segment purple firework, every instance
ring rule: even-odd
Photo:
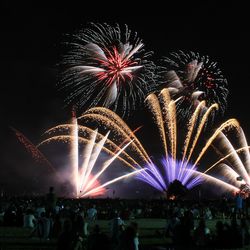
[[[185,161],[174,160],[172,157],[165,158],[165,156],[161,161],[162,170],[160,169],[153,163],[148,164],[145,168],[147,170],[139,173],[136,178],[150,185],[156,189],[160,191],[166,191],[171,183],[175,180],[180,181],[186,188],[191,189],[196,186],[202,183],[203,179],[200,175],[197,175],[196,168],[191,164]],[[193,173],[196,172],[196,174]]]

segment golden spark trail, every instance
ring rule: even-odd
[[[192,145],[187,158],[186,165],[189,162],[196,145],[202,131],[209,116],[213,109],[218,109],[218,104],[214,104],[212,105],[208,108],[203,116],[201,121],[197,129]],[[195,164],[194,164],[192,169],[197,165]],[[180,177],[180,179],[182,175],[182,171]]]
[[[127,133],[126,133],[115,123],[107,118],[97,114],[87,114],[77,118],[80,119],[84,119],[82,118],[90,119],[101,122],[107,126],[110,130],[115,131],[122,136],[123,136],[124,139],[131,140],[131,139]],[[134,140],[133,143],[131,143],[132,148],[136,151],[141,158],[142,159],[147,163],[151,162],[150,161],[150,159],[145,150],[139,142],[140,146],[140,147],[137,146],[135,142]],[[132,138],[136,138],[134,137],[136,136],[132,137]],[[138,139],[137,140],[138,142]]]
[[[161,90],[161,91],[159,95],[160,101],[163,107],[162,111],[164,122],[165,133],[169,138],[170,136],[169,140],[171,147],[171,155],[173,158],[173,139],[172,141],[173,135],[173,126],[172,121],[173,123],[172,110],[170,105],[171,103],[171,98],[168,89],[164,88],[166,89]],[[167,142],[166,143],[167,145]]]
[[[38,147],[42,147],[40,146],[50,143],[54,141],[58,141],[69,142],[72,140],[72,136],[68,135],[64,135],[62,136],[54,136],[43,141],[39,144],[38,143]],[[117,158],[125,164],[135,170],[137,169],[131,164],[124,159],[118,156]],[[87,139],[82,137],[78,137],[79,143],[83,143],[85,144],[90,142],[91,141]],[[103,147],[103,150],[110,155],[112,155],[113,157],[114,153],[112,151],[105,147]],[[138,164],[139,167],[142,168],[141,165]]]
[[[129,141],[125,140],[120,144],[118,146],[118,150],[115,151],[115,153],[120,150],[121,146],[122,148],[123,146],[124,145]],[[135,133],[134,134],[144,126],[140,126],[131,132]],[[131,139],[132,141],[132,138]]]
[[[187,151],[191,138],[191,137],[193,133],[194,128],[197,121],[198,116],[202,107],[205,106],[205,101],[201,101],[195,110],[194,113],[191,118],[188,125],[188,130],[186,138],[184,144],[183,150],[182,165],[184,160],[186,156]]]
[[[187,159],[187,161],[188,163],[192,155],[194,149],[201,133],[208,118],[213,109],[219,109],[218,104],[214,104],[210,106],[206,111],[199,125],[192,145]]]
[[[171,154],[175,162],[176,158],[176,153],[177,139],[176,122],[176,113],[175,102],[173,101],[171,101],[169,105],[169,110],[170,122],[169,126],[170,128],[170,132],[171,150]]]
[[[154,118],[159,130],[161,140],[164,146],[165,153],[166,157],[168,157],[167,144],[166,140],[166,136],[163,119],[160,105],[158,99],[155,94],[150,94],[146,99],[145,101],[148,102],[149,107],[154,117]]]
[[[181,163],[180,170],[178,177],[180,180],[183,172],[183,170],[182,172],[184,162],[189,145],[191,138],[193,134],[194,128],[196,124],[199,114],[201,110],[201,108],[205,106],[205,101],[201,101],[197,107],[196,108],[193,115],[192,116],[189,121],[188,127],[188,131],[186,136],[183,148],[183,154]],[[187,162],[188,164],[188,161]]]
[[[164,121],[165,134],[168,135],[171,133],[170,128],[170,127],[166,125],[168,125],[172,122],[170,120],[169,109],[169,105],[171,101],[170,95],[168,89],[164,88],[166,89],[161,90],[160,94],[159,95],[160,100],[160,104],[162,104],[162,116]]]
[[[164,105],[165,106],[167,107],[169,104],[171,100],[171,98],[169,92],[167,88],[163,88],[165,89],[161,90],[159,97],[161,98],[161,101]],[[167,108],[166,109],[167,111]]]
[[[137,146],[142,152],[146,158],[148,157],[149,161],[150,159],[148,155],[144,148],[141,144],[137,137],[134,134],[134,133],[129,127],[117,114],[110,110],[106,108],[102,107],[94,107],[96,108],[92,108],[85,112],[83,115],[84,117],[84,114],[95,114],[100,115],[104,117],[113,122],[131,138],[129,139],[133,139],[134,142]],[[81,119],[82,116],[78,118],[79,119]],[[110,131],[112,128],[113,127],[110,127]]]
[[[62,124],[58,125],[47,130],[42,134],[45,135],[50,135],[57,132],[58,130],[60,131],[61,129],[65,129],[70,130],[73,126],[73,124]],[[79,125],[78,125],[79,128],[83,126]]]
[[[48,130],[44,133],[44,135],[48,134],[50,135],[56,132],[58,131],[56,130],[66,129],[70,131],[70,129],[74,126],[71,124],[63,124],[54,127]],[[109,146],[105,148],[107,148],[111,151],[117,152],[118,151],[121,149],[121,145],[117,146],[114,142],[107,138],[106,143]],[[136,160],[129,155],[129,154],[124,151],[121,154],[128,160],[126,161],[130,161],[130,165],[131,164],[139,166],[141,165],[139,163],[135,161]],[[78,131],[81,132],[86,133],[86,132],[91,135],[92,134],[94,130],[93,130],[89,128],[78,124]],[[98,131],[97,135],[97,139],[99,139],[101,140],[104,136],[100,133]],[[140,127],[135,130],[135,131],[139,129]],[[39,146],[41,144],[38,144],[38,148]],[[126,140],[129,141],[131,140]]]
[[[145,162],[151,161],[147,153],[142,145],[138,139],[134,134],[133,132],[123,120],[116,114],[112,111],[108,109],[99,107],[95,108],[93,108],[89,110],[83,115],[78,118],[79,119],[83,118],[84,116],[89,114],[96,115],[97,115],[97,118],[101,121],[107,126],[108,126],[111,131],[113,128],[113,124],[116,124],[115,128],[119,130],[115,130],[118,134],[118,131],[123,131],[119,134],[123,134],[123,132],[131,139],[133,139],[134,143],[139,149],[144,155],[144,156],[149,160]],[[103,120],[100,118],[103,117]]]
[[[135,136],[133,132],[129,127],[117,114],[110,110],[106,108],[98,107],[91,109],[84,113],[87,114],[94,114],[102,116],[106,118],[114,123],[130,137],[134,142],[137,146],[142,152],[146,158],[149,157],[143,146],[141,144],[137,137]],[[110,131],[112,128],[111,124],[109,124],[109,121],[107,124],[103,123],[106,125],[110,125]],[[81,119],[84,114],[78,118],[79,119]]]
[[[128,126],[117,114],[106,108],[102,107],[95,107],[86,111],[83,115],[85,114],[89,114],[93,113],[94,114],[98,114],[106,117],[107,118],[108,118],[114,122],[119,126],[128,134],[131,132],[130,128]]]

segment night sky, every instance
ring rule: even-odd
[[[32,160],[17,140],[10,128],[11,125],[24,133],[33,142],[38,144],[41,135],[45,130],[57,124],[67,122],[70,118],[70,108],[64,108],[63,95],[58,91],[56,86],[58,74],[56,67],[60,57],[63,34],[69,33],[86,26],[88,22],[101,22],[127,24],[132,30],[136,30],[145,43],[147,49],[155,52],[154,58],[156,59],[178,49],[198,51],[202,54],[207,54],[218,63],[229,83],[228,107],[225,116],[217,118],[217,123],[233,116],[239,120],[248,138],[250,134],[249,101],[250,66],[249,59],[249,16],[246,6],[239,5],[237,1],[220,6],[214,1],[199,1],[202,3],[190,5],[191,1],[185,4],[177,3],[173,4],[168,1],[163,5],[154,5],[155,2],[133,6],[134,2],[124,2],[106,5],[95,2],[85,5],[83,0],[81,4],[74,4],[69,1],[67,5],[61,3],[53,6],[36,6],[22,3],[17,4],[12,1],[2,1],[1,16],[1,52],[0,56],[1,70],[1,94],[0,103],[1,125],[1,136],[0,145],[1,149],[0,166],[0,187],[7,187],[16,180],[21,183],[20,167],[25,173],[25,166],[34,164]],[[127,122],[133,127],[147,122],[146,118],[132,116]],[[19,174],[15,171],[19,167]]]

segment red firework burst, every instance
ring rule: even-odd
[[[97,75],[100,81],[105,80],[108,85],[112,84],[114,82],[120,83],[121,81],[126,82],[127,77],[131,82],[133,80],[133,76],[132,72],[136,69],[138,69],[142,67],[142,66],[135,67],[138,63],[134,61],[127,57],[126,57],[124,53],[119,53],[119,52],[116,47],[112,47],[112,50],[106,50],[107,56],[107,60],[99,60],[100,66],[102,68],[106,70],[102,72],[98,72]]]

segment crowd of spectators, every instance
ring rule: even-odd
[[[193,201],[189,200],[175,201],[162,199],[148,200],[96,199],[67,199],[57,198],[52,187],[49,192],[45,197],[1,197],[0,204],[0,226],[13,227],[23,227],[31,229],[29,237],[38,237],[44,240],[48,241],[56,238],[58,250],[63,249],[71,249],[78,250],[82,249],[91,250],[99,249],[122,250],[136,250],[140,249],[140,236],[138,233],[138,225],[135,219],[142,218],[153,218],[166,219],[166,226],[157,235],[166,238],[167,247],[177,247],[185,249],[194,247],[199,248],[211,247],[224,248],[238,248],[249,244],[250,237],[248,224],[249,220],[248,205],[248,200],[241,199],[237,196],[232,199],[223,198],[213,201]],[[110,232],[104,232],[98,223],[98,220],[109,220]],[[213,228],[209,228],[207,224],[209,220],[214,220],[217,225]]]

